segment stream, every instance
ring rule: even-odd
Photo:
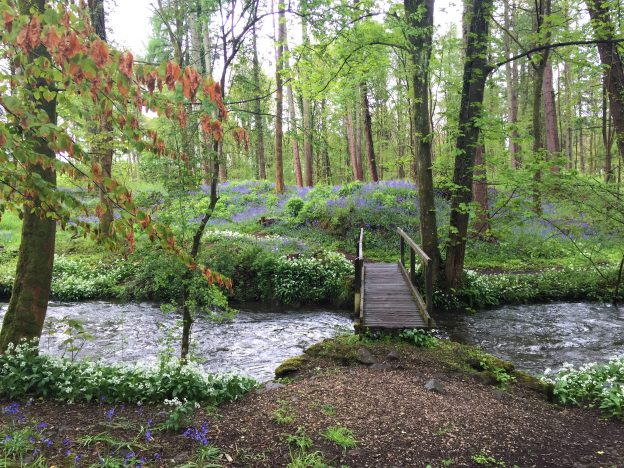
[[[547,367],[557,371],[565,363],[570,363],[576,366],[592,362],[605,362],[611,357],[624,353],[624,307],[614,307],[610,304],[594,303],[553,303],[541,304],[505,306],[489,310],[480,311],[473,315],[440,315],[435,317],[443,335],[458,342],[478,345],[488,352],[513,363],[517,368],[534,375],[543,374]]]
[[[566,362],[576,365],[605,360],[624,352],[624,309],[597,303],[554,303],[549,304],[506,306],[479,312],[475,315],[439,314],[435,316],[441,335],[463,343],[474,344],[532,374],[542,374],[546,368],[558,369]],[[273,378],[275,368],[286,359],[300,354],[307,347],[321,340],[353,329],[348,313],[319,308],[274,311],[247,308],[241,310],[233,320],[217,323],[198,317],[193,327],[194,353],[206,360],[204,366],[207,371],[235,373],[265,381]],[[83,342],[75,341],[81,348],[76,357],[98,359],[108,362],[155,362],[159,351],[168,340],[177,356],[180,344],[170,339],[180,336],[181,330],[177,316],[163,313],[156,304],[146,303],[118,304],[107,302],[58,303],[50,302],[40,347],[44,352],[71,357],[63,341],[67,339],[62,318],[79,319],[93,339]],[[6,304],[0,304],[0,320],[6,309]]]
[[[233,320],[217,323],[197,317],[192,330],[193,352],[205,360],[204,367],[208,372],[231,373],[249,376],[261,381],[272,380],[276,367],[288,358],[301,354],[304,349],[317,342],[340,333],[353,331],[352,323],[348,313],[316,308],[275,312],[269,312],[265,309],[254,310],[242,309]],[[86,332],[94,336],[92,340],[75,342],[83,347],[77,354],[77,358],[92,358],[106,362],[149,363],[156,362],[159,351],[169,342],[178,356],[179,342],[170,340],[181,336],[181,326],[177,324],[179,316],[162,312],[157,304],[145,303],[133,303],[119,304],[99,301],[76,303],[50,303],[39,348],[47,353],[72,357],[63,343],[69,337],[62,331],[68,328],[59,321],[65,318],[81,320]],[[6,310],[6,304],[1,304],[0,320]]]

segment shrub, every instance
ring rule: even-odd
[[[551,370],[546,370],[545,381],[554,384],[553,392],[559,403],[579,406],[598,407],[608,416],[624,418],[624,355],[620,355],[603,364],[592,363],[584,365],[577,369],[570,365],[566,365],[551,377],[547,376]]]
[[[52,289],[51,293],[53,298],[64,301],[75,301],[118,296],[118,285],[130,272],[129,265],[120,260],[108,263],[88,257],[74,257],[70,258],[59,254],[55,259],[52,281]]]
[[[10,346],[6,353],[0,355],[0,397],[11,399],[30,397],[41,397],[71,402],[80,401],[98,401],[136,403],[161,403],[166,399],[181,399],[213,405],[238,398],[256,385],[255,380],[246,377],[213,375],[206,373],[198,365],[191,363],[182,366],[179,362],[172,361],[149,367],[124,365],[108,365],[87,361],[72,362],[64,359],[38,354],[36,345],[24,343],[14,347]]]
[[[304,203],[302,199],[298,197],[293,197],[286,202],[285,207],[286,212],[293,218],[297,216],[303,207]]]

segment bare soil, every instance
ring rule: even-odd
[[[602,419],[598,411],[560,406],[548,401],[548,392],[534,380],[517,373],[515,382],[501,390],[487,373],[471,367],[470,358],[460,347],[453,350],[423,349],[392,342],[337,347],[327,342],[310,349],[286,383],[272,384],[251,392],[243,398],[210,411],[198,410],[190,424],[197,428],[208,422],[208,441],[222,451],[212,463],[223,466],[284,466],[316,452],[326,465],[360,467],[491,466],[577,467],[624,466],[624,421]],[[197,451],[202,444],[180,431],[159,431],[155,429],[166,417],[164,406],[115,406],[115,413],[110,417],[110,405],[65,404],[46,401],[35,401],[27,406],[21,403],[19,415],[0,414],[0,425],[33,424],[43,421],[48,425],[41,432],[54,443],[49,448],[37,443],[51,466],[75,466],[74,457],[79,454],[79,466],[88,466],[109,453],[123,459],[133,449],[135,462],[143,458],[142,466],[179,466],[194,460],[197,466],[209,466],[208,462],[197,463]],[[327,427],[340,426],[351,430],[358,444],[347,450],[324,437]],[[116,448],[104,441],[85,444],[85,436],[104,434],[129,444],[129,448]],[[368,366],[357,362],[357,347],[366,347],[378,363]],[[313,443],[302,452],[292,441],[292,436],[305,434]],[[431,391],[424,387],[433,378],[442,386],[441,392]],[[149,441],[146,437],[146,430],[154,428]],[[0,402],[4,408],[11,402]]]

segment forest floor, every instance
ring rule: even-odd
[[[10,403],[4,401],[0,424],[37,424],[37,446],[47,463],[39,466],[88,466],[106,461],[105,466],[288,466],[383,467],[502,466],[573,467],[624,466],[624,422],[603,419],[597,411],[561,406],[549,402],[548,388],[505,363],[468,347],[445,341],[431,349],[419,348],[397,341],[361,341],[335,339],[312,346],[303,357],[290,360],[281,370],[291,376],[258,388],[241,399],[212,410],[196,410],[189,430],[157,430],[166,417],[167,407],[125,405],[71,405],[40,400],[19,407],[17,412],[4,411]],[[26,455],[25,464],[33,463],[39,453]]]

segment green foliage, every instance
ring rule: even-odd
[[[304,205],[304,203],[302,199],[298,197],[293,197],[287,201],[284,207],[287,213],[292,217],[297,217]]]
[[[214,405],[237,398],[255,386],[255,381],[246,377],[230,376],[218,376],[206,373],[198,365],[191,363],[181,366],[179,362],[172,362],[154,367],[148,367],[121,365],[107,365],[85,361],[72,362],[68,360],[38,354],[36,346],[24,343],[15,347],[11,346],[7,352],[0,356],[0,396],[7,398],[41,397],[71,402],[78,401],[99,401],[103,399],[110,403],[119,402],[162,402],[166,399],[182,398],[194,402]]]
[[[186,297],[187,305],[195,312],[213,313],[217,311],[226,313],[230,311],[227,298],[222,290],[215,284],[209,285],[204,278],[197,272],[191,272],[173,255],[161,250],[141,250],[130,258],[132,269],[132,275],[127,280],[121,293],[122,297],[127,300],[146,300],[171,303],[181,305],[183,286],[187,284]]]
[[[320,250],[314,252],[306,251],[297,252],[298,243],[281,236],[268,236],[258,237],[227,231],[216,231],[207,237],[212,246],[206,256],[208,264],[233,279],[235,297],[241,301],[249,300],[274,301],[284,304],[325,303],[333,301],[345,303],[349,298],[350,277],[353,273],[353,268],[343,255]]]
[[[287,440],[290,446],[289,451],[290,461],[287,466],[289,468],[326,468],[327,466],[324,462],[324,455],[319,451],[309,452],[309,450],[312,446],[312,439],[308,436],[303,428],[299,426],[295,434],[288,435]]]
[[[506,467],[506,463],[504,461],[496,459],[496,458],[488,454],[488,453],[484,451],[471,457],[474,462],[479,465],[491,466],[498,467],[502,467],[502,468]]]
[[[604,277],[595,272],[584,267],[567,267],[562,269],[554,269],[537,272],[524,273],[481,274],[471,271],[467,271],[464,276],[464,282],[461,289],[446,293],[442,291],[436,291],[434,295],[435,308],[439,310],[446,310],[477,309],[491,307],[503,304],[516,304],[564,300],[584,300],[607,301],[612,300],[617,272],[615,268],[603,272]],[[624,291],[620,290],[620,298],[624,296]]]
[[[282,400],[278,400],[278,407],[273,413],[273,419],[277,424],[284,425],[288,425],[294,423],[294,417],[292,411],[287,402]]]
[[[91,258],[76,256],[69,257],[65,255],[59,255],[55,258],[52,283],[52,297],[64,301],[73,301],[117,297],[119,293],[118,285],[129,273],[128,265],[119,260],[107,264],[102,261],[95,261]]]
[[[403,330],[398,337],[418,347],[431,348],[436,346],[438,340],[425,330],[417,329],[410,330]]]
[[[345,450],[356,447],[358,443],[350,429],[340,426],[329,426],[323,434],[323,437],[341,447]]]
[[[602,410],[604,414],[611,417],[624,418],[624,354],[611,359],[608,363],[602,364],[592,363],[584,365],[577,369],[570,365],[566,365],[552,376],[547,375],[551,372],[547,370],[544,380],[554,385],[554,395],[560,403],[579,406],[598,407]]]
[[[515,382],[516,378],[508,370],[503,367],[498,366],[486,360],[482,360],[480,364],[483,370],[490,372],[490,373],[499,385],[501,388],[505,389],[509,383]]]
[[[177,431],[181,428],[190,426],[192,422],[194,413],[196,408],[200,408],[198,402],[183,400],[185,401],[181,401],[176,397],[170,400],[165,400],[165,403],[173,407],[168,413],[166,419],[160,427],[163,429]]]

